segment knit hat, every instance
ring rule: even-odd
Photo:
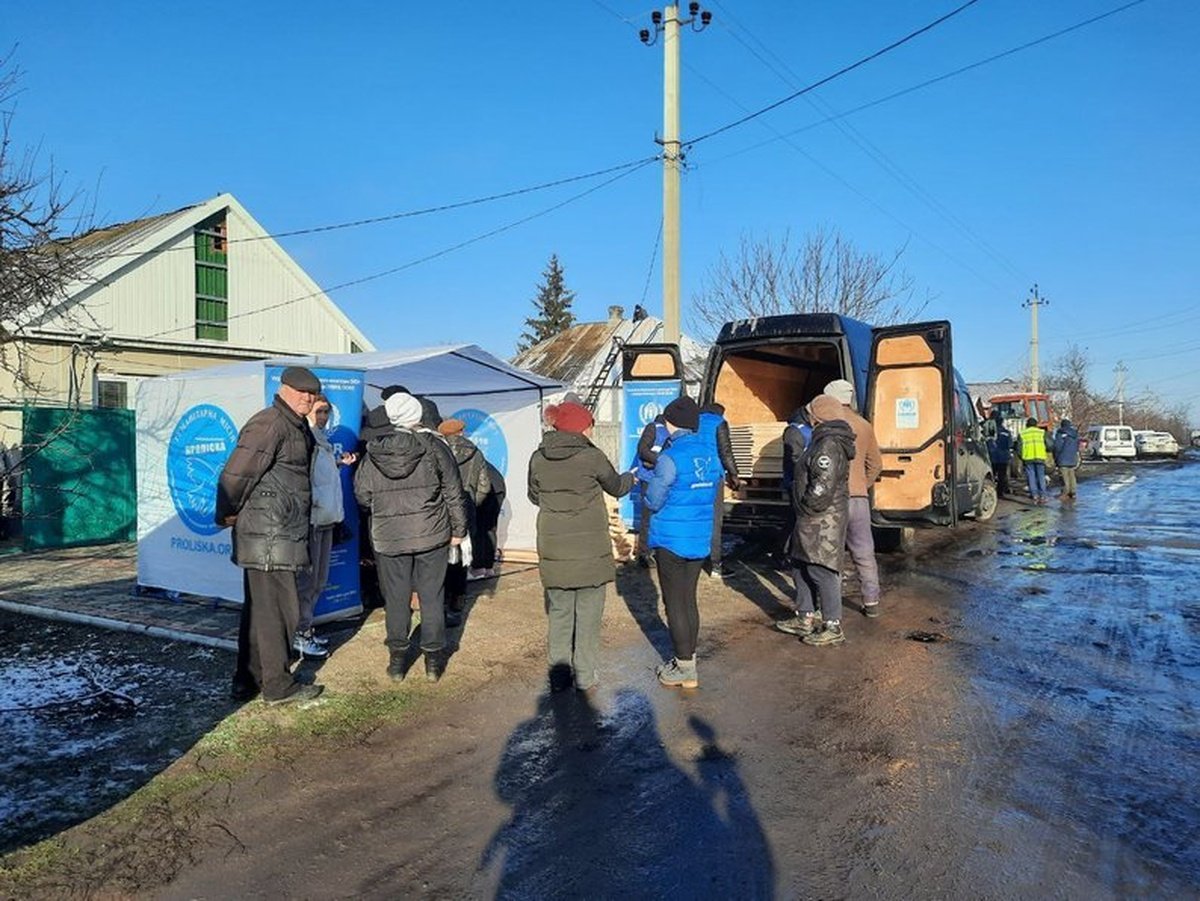
[[[552,428],[554,427],[558,411],[558,404],[549,404],[544,407],[542,414],[543,425],[547,428]]]
[[[419,400],[410,394],[403,392],[399,392],[389,396],[384,404],[386,413],[391,424],[396,427],[413,426],[420,422],[422,414],[422,407]]]
[[[584,406],[571,402],[564,402],[556,406],[552,424],[556,430],[567,432],[582,433],[592,426],[594,421],[590,412]]]
[[[394,394],[403,393],[409,393],[407,388],[401,385],[393,384],[382,389],[381,394],[381,400],[385,402]]]
[[[822,394],[813,399],[808,406],[809,413],[816,422],[826,422],[841,419],[844,415],[844,409],[842,403],[835,398],[827,394]]]
[[[665,409],[663,415],[666,422],[680,428],[695,431],[699,428],[699,409],[695,401],[686,396],[681,396],[670,402]]]
[[[854,389],[850,382],[844,379],[837,379],[827,384],[824,389],[824,394],[833,398],[843,405],[852,405],[854,397]]]
[[[299,391],[315,394],[321,393],[321,383],[315,374],[310,370],[304,367],[291,366],[284,369],[281,375],[281,383]]]
[[[462,433],[465,428],[465,423],[461,420],[454,418],[450,418],[442,421],[438,427],[438,431],[443,435],[447,436]]]

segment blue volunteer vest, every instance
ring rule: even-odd
[[[669,436],[665,422],[654,421],[655,433],[652,447],[656,452],[661,452],[666,443]],[[646,467],[639,456],[635,453],[636,468],[635,472],[637,479],[643,482],[649,479],[653,471],[652,469]]]
[[[710,436],[705,438],[702,433],[677,433],[661,454],[671,459],[676,469],[676,478],[669,488],[666,500],[661,510],[654,513],[650,521],[649,544],[651,548],[663,547],[682,558],[701,559],[709,557],[713,523],[713,507],[719,487],[722,472],[716,445],[714,427]]]

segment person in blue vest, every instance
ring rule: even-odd
[[[700,412],[694,400],[684,396],[670,402],[663,414],[670,439],[660,453],[647,485],[645,502],[653,512],[649,530],[649,546],[654,552],[674,657],[657,668],[658,679],[664,686],[690,688],[698,687],[696,656],[699,628],[697,585],[700,573],[710,553],[713,520],[710,512],[723,474],[714,437],[706,438],[699,434]]]
[[[723,405],[713,402],[700,409],[698,433],[705,442],[713,442],[717,448],[718,458],[724,474],[724,481],[730,491],[738,491],[741,486],[737,464],[733,452],[729,426],[724,416],[725,409]],[[718,486],[713,505],[713,532],[710,546],[709,573],[719,579],[722,575],[722,531],[724,504],[722,493]]]
[[[659,456],[669,437],[665,421],[661,413],[645,425],[638,441],[634,472],[643,501],[640,505],[638,528],[637,564],[648,569],[652,561],[649,545],[649,527],[651,512],[644,502],[646,487]]]

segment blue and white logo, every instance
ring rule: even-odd
[[[220,408],[210,404],[200,404],[187,410],[176,425],[168,446],[166,466],[170,496],[180,519],[189,530],[200,535],[214,535],[223,528],[214,523],[217,483],[224,465],[236,446],[238,431],[230,417]]]
[[[663,412],[665,408],[659,403],[652,400],[641,404],[638,409],[639,421],[642,426],[652,421]]]
[[[508,451],[507,442],[502,429],[493,417],[479,409],[467,408],[455,412],[451,416],[464,422],[464,433],[480,450],[488,461],[507,479]]]

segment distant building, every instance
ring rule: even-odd
[[[604,369],[606,361],[613,350],[615,339],[629,345],[665,342],[664,323],[637,307],[634,318],[626,320],[623,306],[610,306],[607,321],[579,324],[518,354],[511,362],[516,366],[561,382],[582,397],[586,397],[590,389]],[[621,419],[621,366],[620,356],[602,381],[594,412],[597,425],[595,440],[617,464],[618,431]],[[693,397],[697,396],[708,353],[708,347],[682,334],[679,344],[686,390]]]
[[[375,347],[232,195],[223,195],[173,212],[96,229],[71,241],[69,247],[87,259],[87,276],[68,286],[62,303],[37,320],[19,323],[19,339],[5,348],[5,365],[0,370],[0,404],[96,407],[133,407],[137,383],[144,378],[232,361],[295,354],[371,351]]]

